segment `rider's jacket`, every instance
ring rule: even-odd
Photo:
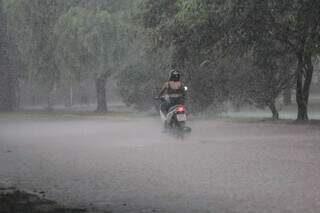
[[[170,107],[181,104],[184,104],[185,92],[184,88],[181,82],[180,81],[176,82],[172,81],[169,81],[165,83],[159,95],[160,96],[165,93],[165,99],[162,100],[161,107],[161,111],[166,112],[168,112],[170,108]]]
[[[167,95],[171,98],[178,98],[183,96],[184,95],[184,91],[182,83],[179,80],[178,82],[168,81],[166,87],[167,87],[166,90]]]

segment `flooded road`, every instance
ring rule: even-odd
[[[190,123],[193,130],[183,141],[161,131],[161,124],[157,117],[136,117],[114,116],[109,117],[77,116],[50,118],[13,118],[8,117],[0,119],[0,180],[8,180],[21,189],[32,191],[44,191],[47,197],[64,204],[104,211],[121,212],[175,212],[192,213],[196,212],[243,213],[253,212],[258,213],[282,212],[299,213],[318,213],[320,205],[320,126],[262,123],[252,122],[248,123],[208,120],[196,120]]]

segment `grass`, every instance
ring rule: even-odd
[[[56,111],[48,112],[41,110],[24,110],[17,112],[4,112],[0,113],[0,121],[4,122],[19,121],[72,121],[92,119],[93,118],[98,119],[102,119],[114,118],[118,119],[127,118],[137,118],[142,117],[146,115],[145,113],[123,112],[116,112],[112,111],[104,113],[97,113],[88,111],[86,112],[76,112]]]
[[[97,119],[95,120],[115,119],[126,120],[134,118],[152,117],[156,118],[159,116],[157,112],[150,111],[146,112],[138,112],[121,109],[119,112],[117,108],[112,108],[112,110],[106,113],[98,113],[91,111],[75,111],[59,109],[50,112],[39,109],[35,109],[23,110],[19,112],[5,113],[0,113],[0,121],[4,122],[27,121],[75,121]],[[280,120],[273,120],[268,110],[262,111],[260,110],[246,109],[242,112],[236,113],[232,112],[219,115],[209,113],[190,116],[190,120],[215,120],[228,122],[245,123],[262,123],[260,122],[276,124],[301,124],[320,125],[320,120],[312,120],[305,122],[298,122],[294,119],[296,106],[293,104],[284,108],[280,112]],[[310,112],[314,113],[319,111],[320,115],[320,103],[313,103],[309,105]]]

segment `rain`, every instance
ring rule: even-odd
[[[0,0],[0,213],[84,213],[138,213],[143,212],[180,213],[251,213],[289,212],[294,213],[317,213],[320,208],[320,62],[320,1],[264,0],[79,0]]]

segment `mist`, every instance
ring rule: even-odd
[[[316,212],[319,207],[319,180],[320,60],[320,0],[295,1],[233,0],[228,1],[206,0],[0,0],[0,204],[0,213],[19,213],[19,203],[33,203],[21,208],[28,213],[37,212],[41,202],[48,202],[52,213],[56,213],[61,206],[74,207],[76,212],[231,212],[239,213],[254,212]],[[171,89],[175,92],[184,87],[183,102],[170,107],[164,103]],[[169,116],[172,107],[182,107],[184,121]],[[170,85],[176,85],[171,78],[174,71],[179,74],[179,89],[173,89]],[[159,94],[163,87],[168,94]],[[171,112],[178,114],[177,108]]]

